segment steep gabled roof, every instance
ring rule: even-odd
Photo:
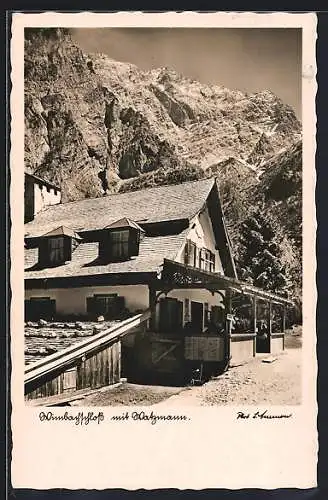
[[[188,182],[176,185],[159,186],[126,193],[111,194],[100,198],[82,200],[50,206],[36,215],[35,219],[25,225],[25,235],[29,237],[41,236],[61,225],[68,227],[75,231],[84,231],[104,228],[114,222],[125,217],[134,221],[139,224],[192,218],[204,205],[215,182],[214,178]]]
[[[139,224],[156,223],[168,221],[186,220],[187,224],[207,206],[213,227],[216,242],[226,276],[236,277],[236,273],[228,236],[224,222],[217,183],[214,178],[199,181],[189,182],[177,185],[156,187],[138,191],[52,206],[42,212],[31,222],[25,225],[26,236],[31,237],[43,236],[46,227],[52,235],[58,228],[58,224],[69,225],[71,231],[91,231],[95,229],[122,227],[123,224],[138,228]],[[187,237],[188,231],[186,227],[178,233],[167,235],[161,234],[151,236],[146,234],[140,244],[139,256],[127,261],[105,264],[99,261],[98,242],[84,242],[73,252],[72,261],[64,265],[48,269],[40,269],[37,265],[37,248],[26,249],[26,267],[25,278],[30,279],[77,276],[138,272],[158,272],[165,258],[174,259]]]

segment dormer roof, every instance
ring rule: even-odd
[[[60,226],[43,235],[43,237],[45,237],[66,236],[80,240],[82,239],[75,231],[65,226]]]
[[[142,232],[144,232],[144,230],[135,222],[129,218],[125,217],[122,218],[104,227],[106,228],[103,229],[116,229],[133,228],[138,230]]]

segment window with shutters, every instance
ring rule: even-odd
[[[32,297],[28,300],[25,300],[25,321],[31,320],[35,321],[41,319],[50,320],[54,318],[56,314],[56,301],[51,299],[50,297]]]
[[[119,319],[125,309],[125,299],[117,294],[96,294],[93,296],[87,298],[87,313],[91,316],[98,316],[102,315],[107,319]]]

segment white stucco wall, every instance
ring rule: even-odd
[[[195,243],[198,248],[206,248],[212,252],[215,256],[215,272],[222,272],[223,274],[223,269],[220,257],[219,251],[215,248],[216,244],[212,224],[207,208],[195,218],[191,225],[191,228],[186,238]],[[184,244],[178,253],[175,260],[179,262],[184,263]]]
[[[34,215],[41,211],[44,207],[60,203],[61,199],[61,193],[58,189],[55,195],[55,189],[51,188],[50,187],[48,192],[46,185],[41,186],[34,182]]]
[[[246,340],[232,341],[230,344],[231,366],[233,366],[244,361],[250,360],[254,355],[254,339],[244,339]]]
[[[271,354],[275,354],[280,353],[284,350],[284,342],[283,337],[271,337],[271,348],[270,350]]]
[[[25,291],[25,299],[28,300],[32,297],[49,297],[56,300],[56,312],[59,314],[68,315],[72,314],[81,315],[85,315],[87,311],[86,306],[86,301],[87,297],[91,297],[95,294],[107,294],[116,293],[120,296],[125,296],[125,306],[132,312],[139,310],[146,310],[149,306],[149,295],[148,286],[144,285],[126,285],[124,286],[108,286],[86,287],[63,289],[55,289],[35,290],[31,289]]]

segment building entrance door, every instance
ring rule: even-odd
[[[201,333],[203,330],[203,304],[201,303],[192,301],[191,304],[191,322],[192,328],[194,332]]]
[[[182,328],[183,320],[183,303],[173,298],[166,298],[161,300],[160,301],[160,331],[164,333],[174,333]]]

